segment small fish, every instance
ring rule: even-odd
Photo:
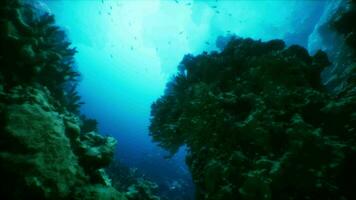
[[[171,43],[171,41],[168,41],[169,46]]]
[[[205,43],[206,45],[210,45],[210,44],[207,40]]]
[[[113,9],[111,5],[110,7],[111,11]]]
[[[218,10],[215,12],[218,14],[220,14],[220,11]]]
[[[102,13],[101,11],[98,12],[100,16]]]
[[[110,53],[110,57],[113,58],[113,55],[111,54]]]
[[[102,3],[104,3],[104,0],[101,0]]]
[[[183,34],[183,31],[182,31],[178,33],[180,34],[179,35]]]
[[[111,15],[111,13],[109,12],[106,14]]]
[[[132,45],[130,49],[133,50],[134,49]]]
[[[230,13],[227,15],[230,17],[233,15]]]
[[[135,35],[134,40],[137,40],[137,37]]]
[[[177,3],[179,3],[179,1],[177,0],[173,0]]]
[[[211,8],[216,9],[218,7],[216,6],[211,6]]]
[[[184,5],[190,6],[191,4],[192,3],[187,3]]]

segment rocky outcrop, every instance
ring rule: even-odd
[[[76,186],[83,185],[87,179],[82,169],[78,164],[77,157],[73,152],[71,148],[70,141],[66,136],[64,121],[64,117],[54,111],[53,107],[48,100],[48,91],[43,91],[31,88],[16,87],[8,94],[2,92],[1,110],[2,122],[0,159],[2,164],[0,172],[2,177],[7,181],[1,184],[1,196],[7,196],[7,199],[23,199],[27,197],[37,199],[58,197],[60,200],[66,197],[71,193],[72,188]]]
[[[54,17],[48,13],[38,12],[32,5],[16,0],[5,0],[0,2],[1,30],[0,39],[1,43],[0,50],[0,161],[0,198],[5,200],[28,199],[45,199],[126,200],[126,197],[111,186],[111,180],[103,169],[111,162],[116,142],[115,138],[102,136],[96,132],[87,132],[96,130],[94,121],[86,121],[82,123],[78,116],[80,103],[80,98],[76,90],[79,74],[74,68],[74,57],[75,52],[63,31],[54,24]],[[84,124],[86,124],[84,129],[79,128]]]
[[[154,194],[158,187],[155,183],[142,179],[137,179],[137,183],[134,184],[129,187],[128,190],[125,195],[128,200],[144,200],[142,199],[149,200],[159,200],[160,198]]]
[[[160,145],[173,153],[182,145],[189,147],[186,161],[191,171],[196,186],[196,200],[230,200],[243,199],[248,200],[275,199],[355,199],[356,195],[351,185],[355,185],[356,178],[354,157],[356,157],[356,96],[352,92],[352,86],[337,95],[330,95],[320,81],[320,72],[330,64],[325,52],[318,51],[311,57],[303,47],[293,45],[287,48],[282,40],[263,42],[250,39],[233,38],[221,52],[204,53],[198,56],[186,55],[179,67],[179,71],[167,85],[165,94],[152,105],[150,130],[153,138]]]
[[[71,45],[65,33],[55,23],[54,16],[47,13],[41,13],[34,9],[31,4],[25,4],[19,0],[5,0],[1,2],[0,16],[1,32],[0,38],[1,42],[0,51],[1,58],[0,62],[1,66],[0,71],[0,81],[6,91],[7,90],[18,85],[41,85],[46,87],[51,93],[51,95],[60,103],[55,105],[59,110],[64,107],[71,112],[78,113],[81,102],[79,97],[75,89],[78,81],[79,73],[75,70],[74,63],[74,55],[76,51]]]
[[[7,92],[1,91],[0,96],[1,131],[0,142],[0,176],[7,182],[2,182],[0,186],[1,195],[3,199],[68,199],[79,195],[81,199],[93,199],[93,197],[85,198],[92,193],[102,197],[94,199],[123,199],[116,190],[111,187],[109,179],[102,168],[110,163],[114,150],[115,142],[114,138],[101,136],[93,132],[85,134],[80,134],[79,121],[76,116],[70,113],[59,113],[53,105],[55,101],[51,96],[49,91],[44,88],[40,88],[18,86]]]
[[[356,29],[354,21],[356,14],[356,5],[355,1],[349,0],[336,0],[334,1],[328,1],[324,13],[315,28],[313,33],[309,37],[309,41],[308,48],[311,53],[315,53],[319,49],[321,49],[327,53],[332,63],[332,64],[323,71],[322,75],[324,83],[330,92],[337,94],[343,91],[349,84],[347,81],[350,77],[355,76],[356,66]]]

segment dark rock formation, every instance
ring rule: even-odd
[[[111,178],[113,187],[114,187],[120,191],[125,191],[125,197],[129,200],[159,200],[160,198],[165,199],[171,199],[163,196],[158,198],[157,194],[160,189],[157,184],[153,182],[148,180],[144,174],[139,172],[138,168],[130,168],[125,165],[117,160],[114,160],[106,169],[106,171]]]
[[[128,190],[125,195],[128,200],[144,200],[142,199],[149,200],[159,200],[160,198],[154,194],[158,188],[158,187],[155,183],[142,179],[138,179],[137,182],[129,187]]]
[[[332,62],[332,64],[324,70],[322,75],[324,83],[331,93],[337,94],[343,91],[345,87],[349,86],[348,80],[353,76],[355,76],[356,58],[355,54],[356,52],[356,28],[354,23],[356,16],[356,5],[355,1],[349,0],[337,0],[333,1],[328,1],[324,13],[319,22],[316,26],[314,32],[309,37],[309,43],[308,48],[313,53],[320,49],[326,52]]]
[[[356,194],[352,187],[356,182],[355,164],[356,150],[356,96],[352,93],[353,87],[345,87],[343,91],[336,96],[329,94],[319,80],[321,71],[330,64],[325,53],[321,51],[316,52],[314,56],[310,56],[306,50],[299,46],[285,47],[284,42],[279,40],[264,42],[249,39],[233,38],[221,53],[216,52],[206,53],[196,56],[186,55],[179,67],[179,72],[168,84],[164,95],[152,105],[150,132],[154,140],[173,153],[184,143],[189,148],[186,161],[190,168],[197,189],[196,199],[218,200],[255,199],[355,199]]]
[[[88,193],[81,193],[82,190],[88,190],[89,187],[92,192],[104,193],[103,191],[111,192],[115,190],[110,187],[110,180],[106,175],[102,168],[110,163],[114,150],[113,148],[115,143],[113,138],[105,138],[92,132],[87,134],[80,135],[79,121],[76,116],[70,113],[59,113],[53,105],[55,101],[48,90],[40,86],[38,88],[22,86],[18,86],[13,88],[8,92],[1,91],[0,108],[1,119],[0,154],[0,176],[6,181],[1,183],[0,188],[0,192],[3,199],[67,199],[80,193],[81,199],[91,199]],[[116,194],[117,199],[125,199]],[[104,197],[96,199],[113,199]],[[83,161],[90,160],[89,164]],[[104,195],[114,195],[112,194],[101,194]],[[92,184],[98,184],[97,187]]]
[[[85,121],[83,124],[77,115],[80,104],[80,98],[75,89],[79,75],[74,68],[74,57],[75,49],[69,47],[70,45],[63,31],[58,27],[54,25],[54,17],[44,13],[40,15],[29,5],[25,5],[22,1],[12,0],[5,0],[0,3],[1,44],[0,49],[0,161],[0,176],[2,180],[0,184],[0,198],[4,200],[29,199],[48,199],[125,200],[126,197],[111,186],[111,180],[103,169],[111,162],[116,142],[114,138],[102,136],[95,132],[87,132],[96,130],[96,123]],[[81,130],[80,126],[87,127]]]
[[[340,35],[341,33],[347,45],[349,45],[352,49],[356,50],[356,24],[354,23],[356,18],[356,2],[351,0],[348,0],[345,7],[342,8],[335,13],[331,21],[329,23]]]
[[[31,1],[9,0],[0,1],[0,23],[1,27],[0,42],[0,139],[0,176],[2,180],[0,184],[0,199],[4,200],[31,199],[46,199],[103,200],[124,200],[128,199],[155,200],[160,199],[153,194],[154,185],[144,180],[136,181],[130,188],[121,188],[121,192],[111,186],[111,180],[104,169],[111,163],[117,141],[111,137],[104,137],[97,133],[97,121],[83,116],[79,117],[80,97],[76,90],[79,75],[74,66],[74,55],[76,51],[71,45],[64,32],[54,24],[54,16],[42,11],[38,11]]]
[[[0,80],[5,90],[21,84],[25,84],[30,85],[39,84],[48,88],[54,98],[59,101],[61,106],[56,106],[59,108],[65,106],[67,110],[77,113],[81,102],[79,97],[75,89],[79,75],[74,66],[74,55],[77,51],[71,45],[64,32],[59,27],[54,24],[54,16],[48,14],[38,15],[37,11],[32,8],[30,4],[24,5],[20,0],[3,0],[1,4],[0,14],[1,18],[0,22],[1,26],[0,35],[1,40],[0,53],[1,57]]]

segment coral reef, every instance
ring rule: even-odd
[[[81,131],[85,133],[88,132],[93,132],[91,131],[97,132],[98,130],[98,123],[95,119],[91,119],[85,116],[86,115],[82,115],[80,116],[81,122],[82,122],[80,127]]]
[[[71,112],[77,112],[81,103],[78,95],[75,90],[79,74],[75,69],[74,60],[73,56],[76,52],[75,48],[70,48],[71,44],[62,30],[54,24],[54,16],[47,13],[41,14],[31,7],[31,4],[24,5],[23,1],[15,0],[5,0],[1,2],[0,17],[1,15],[1,38],[2,44],[0,50],[1,59],[0,62],[1,66],[0,71],[1,74],[0,81],[6,90],[18,85],[23,84],[32,85],[39,84],[46,87],[57,100]]]
[[[139,172],[137,168],[130,168],[125,165],[117,160],[114,160],[106,169],[106,171],[112,180],[112,186],[120,191],[126,191],[125,195],[128,200],[158,200],[160,199],[157,195],[159,189],[157,184],[148,180],[145,175]]]
[[[111,186],[111,181],[104,169],[112,161],[116,140],[111,137],[103,137],[97,133],[96,121],[82,117],[82,121],[77,115],[81,104],[79,95],[76,90],[79,74],[75,69],[74,60],[75,49],[70,47],[70,43],[61,29],[54,25],[54,17],[46,13],[37,12],[30,4],[15,0],[5,0],[0,3],[1,26],[0,69],[0,174],[2,181],[0,185],[1,199],[64,199],[127,200],[123,192],[119,192]]]
[[[287,47],[281,39],[264,42],[233,37],[221,52],[204,53],[198,56],[186,55],[179,66],[179,71],[167,85],[165,94],[152,105],[150,130],[152,138],[161,146],[173,153],[184,144],[188,147],[187,163],[191,171],[196,187],[196,199],[218,200],[257,199],[355,199],[356,195],[352,187],[356,182],[355,164],[356,150],[356,96],[351,92],[355,86],[346,87],[337,95],[330,95],[320,81],[320,72],[330,64],[325,52],[319,51],[312,56],[302,47],[294,45]],[[353,82],[351,78],[345,82]]]
[[[138,179],[137,182],[129,187],[128,190],[125,195],[128,200],[152,200],[159,200],[160,198],[154,195],[155,190],[159,189],[158,188],[158,187],[155,183],[148,181],[144,179]]]
[[[114,199],[105,197],[114,191],[118,193],[111,187],[110,182],[102,168],[106,166],[111,160],[114,145],[113,138],[105,138],[92,132],[90,133],[80,134],[79,121],[77,117],[69,112],[65,114],[59,113],[53,105],[55,100],[45,88],[41,86],[37,88],[24,86],[18,86],[13,88],[8,92],[1,91],[0,96],[1,131],[0,142],[0,161],[2,164],[0,168],[0,175],[7,181],[1,183],[0,192],[3,199],[66,199],[80,194],[80,199],[92,199],[89,193],[82,193],[89,189],[93,192],[97,192],[104,196],[96,199]],[[117,199],[126,199],[117,195]],[[89,159],[91,163],[83,163]],[[105,190],[107,194],[102,194]]]
[[[3,180],[0,184],[0,193],[1,199],[57,199],[104,200],[126,200],[130,199],[151,200],[160,199],[153,194],[154,184],[144,180],[135,181],[131,187],[118,190],[112,186],[112,182],[105,170],[112,161],[115,150],[116,142],[114,138],[101,136],[97,131],[97,121],[80,114],[79,109],[82,103],[76,88],[80,74],[75,70],[74,56],[76,50],[70,47],[71,44],[62,30],[55,25],[54,17],[45,12],[38,11],[31,1],[9,0],[0,1],[1,31],[0,40],[2,44],[0,48],[0,148],[0,176]]]

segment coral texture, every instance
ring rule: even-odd
[[[0,161],[2,164],[0,168],[0,175],[7,181],[1,183],[1,194],[4,199],[23,199],[27,198],[36,199],[67,199],[76,195],[80,194],[81,199],[91,199],[86,197],[90,193],[81,193],[89,188],[94,192],[111,192],[119,193],[111,187],[111,181],[106,175],[102,168],[110,163],[114,150],[113,148],[115,144],[114,139],[109,137],[105,138],[93,132],[81,134],[77,117],[69,112],[65,114],[58,112],[51,102],[55,102],[48,91],[42,87],[37,88],[17,86],[6,93],[2,91],[0,94],[1,98],[0,103],[1,124],[0,149]],[[114,196],[113,194],[106,194],[101,198],[95,199],[112,199],[104,196]],[[125,199],[116,195],[118,199]]]
[[[0,193],[1,199],[64,199],[126,200],[126,197],[111,186],[111,181],[104,169],[111,162],[116,142],[114,138],[100,136],[96,131],[96,121],[84,118],[82,123],[77,115],[80,104],[80,98],[75,89],[78,75],[74,67],[74,57],[75,49],[69,47],[70,43],[61,29],[54,25],[54,17],[48,14],[39,12],[29,5],[25,5],[22,1],[12,0],[0,1],[1,30],[0,67],[0,174],[2,180],[0,184]]]
[[[179,71],[168,84],[164,95],[152,105],[150,132],[154,140],[173,153],[184,144],[189,148],[186,161],[190,168],[194,181],[197,186],[196,199],[222,200],[253,199],[355,199],[355,193],[352,188],[356,179],[355,169],[356,143],[355,131],[356,119],[356,97],[345,91],[338,96],[329,95],[320,82],[320,72],[330,64],[326,54],[320,50],[311,57],[304,48],[294,45],[286,48],[283,41],[277,40],[263,42],[250,39],[233,38],[221,52],[204,53],[197,56],[186,55],[179,67]]]

